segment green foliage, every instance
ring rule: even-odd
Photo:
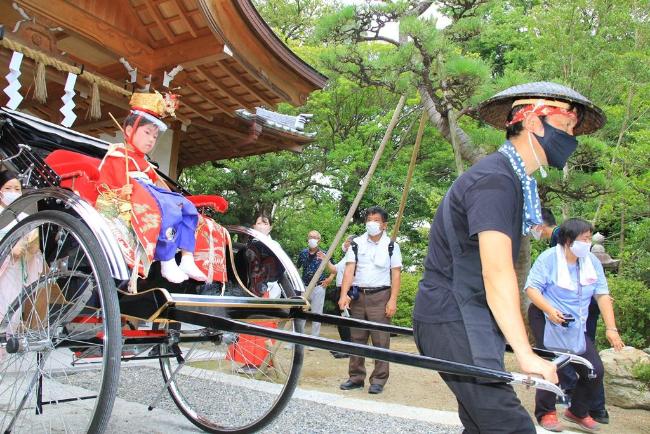
[[[650,347],[650,288],[641,282],[620,277],[608,276],[608,282],[610,293],[614,300],[614,311],[618,330],[626,345],[642,348]],[[600,320],[597,335],[597,343],[600,349],[610,347],[607,341],[603,324]]]
[[[646,388],[650,388],[650,363],[638,363],[633,366],[632,373],[635,378],[640,381],[646,384]]]
[[[324,15],[333,12],[337,4],[335,1],[327,0],[255,0],[254,3],[256,7],[265,20],[286,43],[295,42],[301,44],[312,36],[314,32],[317,20]]]
[[[412,315],[415,298],[418,288],[418,284],[421,279],[421,274],[416,274],[405,272],[401,273],[401,287],[398,302],[397,312],[393,318],[393,322],[395,325],[407,327],[412,327]]]
[[[567,174],[551,168],[546,179],[536,175],[543,206],[552,208],[559,222],[570,217],[586,217],[606,238],[606,251],[621,261],[619,275],[610,279],[619,327],[627,344],[648,345],[648,289],[650,285],[650,93],[650,24],[646,2],[635,0],[489,0],[437,2],[444,17],[419,18],[415,12],[424,1],[347,2],[343,5],[325,0],[255,0],[258,10],[285,42],[303,59],[331,78],[326,89],[312,93],[304,108],[280,106],[278,110],[289,113],[307,112],[315,114],[309,129],[318,133],[315,142],[306,146],[301,154],[282,152],[209,164],[184,170],[181,180],[192,192],[223,194],[230,202],[230,211],[219,220],[226,223],[250,223],[259,210],[275,213],[274,236],[293,257],[303,247],[307,230],[318,228],[328,246],[349,208],[384,133],[399,94],[407,95],[406,106],[359,209],[377,204],[387,208],[392,225],[398,209],[421,111],[421,87],[429,89],[438,108],[446,95],[459,115],[458,124],[468,138],[467,148],[494,151],[503,141],[504,133],[465,115],[480,102],[512,85],[541,80],[567,84],[590,98],[605,111],[609,121],[597,134],[579,137],[579,148],[569,161]],[[441,200],[457,174],[450,141],[433,122],[427,123],[399,237],[406,268],[416,274],[405,273],[397,321],[410,325],[412,297],[426,252],[429,225]],[[399,19],[402,40],[388,42],[378,30]],[[356,212],[350,232],[362,233],[361,212]],[[532,242],[532,258],[547,247],[545,242]],[[444,19],[451,22],[445,29],[435,26]]]
[[[626,241],[625,246],[621,254],[621,274],[630,279],[635,279],[644,283],[646,287],[650,287],[650,219],[647,219],[631,224],[629,228],[629,235]]]

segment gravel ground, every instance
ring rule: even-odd
[[[307,400],[294,398],[276,420],[261,432],[266,433],[299,434],[338,433],[391,433],[395,432],[410,433],[458,433],[462,431],[460,426],[434,424],[392,416],[357,411]],[[146,367],[122,367],[118,396],[124,400],[147,405],[149,400],[145,398],[159,391],[163,384],[159,370]],[[158,406],[160,410],[165,410],[183,417],[166,393]],[[205,380],[192,378],[192,384],[199,390],[209,388]],[[173,427],[173,432],[198,432],[189,422],[185,431],[180,424]],[[237,406],[227,400],[225,404],[237,412]],[[215,393],[206,393],[206,399],[214,399]],[[113,412],[113,417],[121,418],[119,412]],[[82,385],[83,380],[80,376],[78,385]]]

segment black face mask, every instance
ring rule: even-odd
[[[572,153],[576,150],[578,143],[577,139],[573,136],[565,132],[550,125],[546,121],[542,120],[544,128],[544,137],[534,134],[544,151],[549,165],[558,169],[563,169]]]

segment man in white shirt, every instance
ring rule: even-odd
[[[346,263],[339,301],[340,310],[350,309],[350,317],[389,324],[396,311],[399,291],[402,260],[399,245],[391,240],[385,233],[388,215],[384,209],[377,205],[366,209],[366,233],[354,239],[357,248],[352,247],[347,251],[345,259]],[[339,386],[343,390],[362,388],[366,377],[365,358],[356,356],[350,356],[349,369],[349,379]],[[374,347],[389,348],[390,333],[352,328],[351,333],[352,342],[367,344],[370,337]],[[381,393],[389,375],[389,362],[376,360],[374,369],[370,377],[369,394]],[[354,300],[348,294],[351,287],[358,287],[358,298]]]

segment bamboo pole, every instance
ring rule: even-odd
[[[414,172],[424,130],[428,116],[426,111],[423,110],[417,134],[416,139],[409,166],[405,183],[403,190],[398,213],[391,238],[394,242],[396,240],[401,224],[407,199],[411,184],[412,178]]]
[[[125,131],[112,114],[109,111],[109,115],[115,124],[119,129],[123,135],[125,141],[124,146],[124,150],[126,170],[126,184],[124,185],[130,185],[129,169],[128,154],[128,138],[125,132]]]
[[[399,116],[405,103],[406,96],[402,94],[395,109],[391,120],[387,128],[379,147],[376,152],[367,173],[364,178],[361,186],[343,222],[329,248],[325,256],[308,285],[305,291],[305,298],[309,300],[321,274],[323,273],[335,250],[344,235],[361,200],[377,167],[386,146],[392,136],[393,130],[399,120]]]

